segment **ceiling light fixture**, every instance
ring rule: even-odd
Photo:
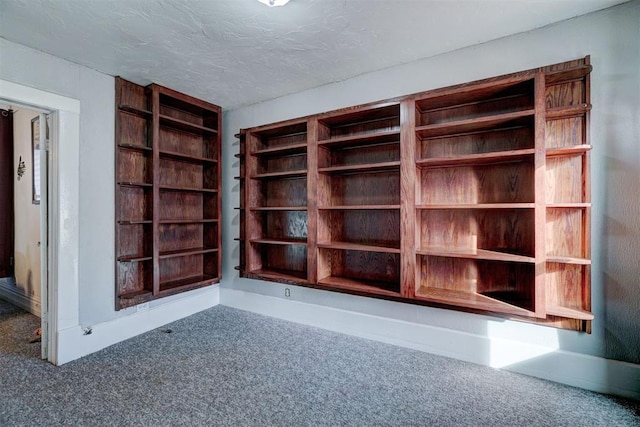
[[[270,7],[278,6],[282,6],[286,5],[289,1],[290,0],[257,0],[260,2]]]

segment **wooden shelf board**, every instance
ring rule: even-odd
[[[337,205],[335,206],[323,206],[317,208],[320,210],[399,210],[401,205]]]
[[[307,170],[305,169],[303,170],[295,170],[291,171],[277,172],[258,174],[251,176],[252,179],[268,179],[289,178],[303,177],[307,174]]]
[[[415,205],[416,209],[423,210],[443,210],[458,209],[462,210],[487,209],[531,209],[535,208],[535,203],[482,203],[478,204],[425,204]]]
[[[219,191],[215,189],[202,188],[198,188],[184,187],[178,186],[160,185],[159,188],[160,190],[173,191],[195,192],[210,193],[216,193]]]
[[[141,299],[148,298],[152,297],[152,292],[147,290],[139,290],[137,291],[129,292],[121,294],[117,297],[120,299],[126,299],[124,300],[132,299],[136,299],[140,298]]]
[[[248,209],[251,211],[306,211],[308,210],[307,206],[278,206],[276,207],[252,207]]]
[[[307,147],[307,142],[301,143],[274,147],[258,150],[252,151],[250,155],[263,157],[282,156],[296,154],[301,154],[306,153]]]
[[[520,150],[516,150],[458,156],[452,157],[434,158],[424,159],[416,161],[416,165],[420,168],[441,167],[453,167],[492,163],[512,162],[524,160],[528,158],[532,160],[535,153],[535,149],[524,149]]]
[[[331,174],[354,173],[358,173],[375,172],[389,170],[400,170],[400,161],[393,161],[391,162],[371,163],[358,165],[338,166],[317,168],[319,173]]]
[[[176,129],[192,133],[201,134],[218,134],[217,130],[207,127],[192,123],[169,116],[160,114],[159,116],[161,125],[165,127],[175,128]]]
[[[276,280],[290,281],[303,283],[307,283],[307,273],[294,270],[274,269],[256,269],[248,272],[249,275],[265,278]]]
[[[400,296],[400,293],[386,289],[390,285],[383,282],[368,281],[356,280],[348,278],[332,276],[329,276],[318,280],[318,284],[342,289],[366,293],[371,293],[396,297]]]
[[[252,243],[260,244],[283,245],[292,245],[307,246],[307,240],[297,239],[282,239],[260,238],[255,239],[250,239],[249,242]]]
[[[149,110],[140,108],[130,105],[124,104],[122,104],[118,106],[121,111],[137,115],[141,117],[146,118],[150,117],[153,113]]]
[[[415,293],[417,298],[435,302],[482,310],[492,311],[530,317],[535,317],[535,313],[531,311],[521,307],[477,293],[446,289],[420,286]]]
[[[580,116],[590,111],[592,107],[591,104],[585,103],[582,104],[551,108],[546,110],[546,120],[554,120],[573,117]]]
[[[331,241],[333,242],[317,242],[317,248],[330,249],[350,250],[359,251],[375,252],[388,253],[400,253],[400,248],[385,247],[385,246],[368,245],[343,242]]]
[[[586,258],[572,257],[559,256],[553,255],[549,255],[546,257],[546,261],[549,262],[567,264],[587,265],[591,265],[591,260]]]
[[[123,143],[119,143],[117,147],[127,149],[139,151],[147,151],[151,153],[152,149],[151,147],[133,144]]]
[[[589,208],[591,207],[591,203],[550,203],[552,204],[547,204],[546,207],[550,209],[569,208]]]
[[[119,220],[116,222],[120,225],[132,225],[147,224],[151,224],[154,222],[151,220]]]
[[[399,145],[400,131],[399,130],[390,130],[361,134],[352,135],[341,137],[322,140],[318,141],[318,146],[335,147],[343,147],[364,146],[379,145],[397,142]]]
[[[151,260],[154,258],[151,256],[121,256],[116,259],[120,262],[127,262],[125,263],[134,262],[142,262]]]
[[[584,77],[592,71],[592,67],[589,63],[581,66],[569,68],[569,69],[560,70],[549,72],[545,74],[545,82],[547,85],[550,84],[561,83],[567,81],[573,80],[580,79]]]
[[[172,151],[164,150],[159,151],[161,157],[171,158],[179,160],[194,161],[200,163],[217,163],[217,160],[211,158],[207,158],[199,156],[190,155]]]
[[[149,187],[149,188],[153,186],[153,184],[149,183],[136,182],[128,181],[120,181],[119,180],[118,185],[122,186],[135,187]]]
[[[526,256],[483,249],[477,249],[475,252],[467,249],[462,249],[443,247],[428,247],[426,248],[421,248],[415,252],[418,255],[459,258],[474,259],[491,260],[509,262],[535,263],[535,257]]]
[[[577,145],[568,147],[556,148],[548,148],[546,151],[546,156],[549,157],[561,156],[576,155],[580,155],[585,153],[592,149],[592,145]]]
[[[416,127],[415,131],[419,138],[426,138],[440,136],[453,135],[470,132],[491,129],[507,123],[514,120],[534,115],[535,110],[531,109],[510,113],[485,116],[477,118],[469,119]]]
[[[217,223],[220,221],[217,219],[164,219],[157,222],[160,224],[202,224],[213,223]]]
[[[585,310],[569,308],[560,306],[546,306],[546,314],[562,317],[583,320],[594,320],[594,315],[590,312]]]
[[[171,291],[188,287],[197,287],[212,283],[217,281],[220,279],[218,277],[207,275],[200,275],[196,276],[193,276],[177,280],[168,281],[164,282],[160,282],[160,295],[165,294]]]
[[[194,255],[198,255],[216,252],[220,249],[214,248],[200,248],[191,248],[182,250],[168,251],[164,251],[159,253],[159,259],[167,259],[177,257],[181,257]]]

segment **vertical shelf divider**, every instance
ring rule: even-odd
[[[319,220],[318,205],[319,180],[318,167],[318,147],[317,143],[318,137],[318,119],[312,118],[307,121],[307,237],[307,280],[311,283],[317,282],[318,278],[318,264],[317,233]]]
[[[400,246],[401,276],[400,292],[401,296],[407,298],[415,298],[415,288],[417,271],[415,250],[416,246],[416,211],[415,207],[416,201],[416,169],[415,165],[416,155],[416,137],[414,129],[416,125],[415,102],[412,98],[401,102],[400,107],[400,155],[401,159],[400,176]]]
[[[535,113],[534,128],[535,147],[534,164],[534,186],[535,210],[534,214],[535,234],[535,302],[534,309],[537,316],[542,318],[546,317],[546,241],[545,237],[546,219],[545,185],[546,163],[545,137],[546,117],[545,90],[545,74],[539,71],[534,78],[534,105]]]
[[[158,296],[160,289],[160,271],[159,250],[160,244],[159,229],[160,187],[160,155],[159,144],[160,122],[159,116],[160,110],[160,96],[157,87],[153,86],[150,90],[151,100],[152,122],[151,136],[152,144],[152,159],[153,181],[152,207],[153,217],[152,230],[153,241],[152,245],[153,255],[153,295]]]

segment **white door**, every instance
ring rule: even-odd
[[[39,167],[39,175],[40,213],[40,248],[41,262],[40,266],[41,272],[41,355],[42,359],[48,359],[48,341],[49,337],[48,322],[48,221],[48,155],[47,155],[51,138],[50,114],[41,113],[39,116],[40,129],[39,136],[38,165],[35,158],[36,154],[34,151],[34,171]]]

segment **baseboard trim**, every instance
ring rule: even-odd
[[[23,293],[20,288],[13,286],[8,286],[3,283],[0,283],[0,297],[14,305],[25,310],[38,317],[41,317],[41,305],[40,300],[29,296]]]
[[[338,332],[488,366],[492,366],[490,354],[492,349],[506,349],[510,352],[519,355],[519,362],[499,367],[503,369],[593,391],[632,398],[640,400],[640,365],[606,359],[520,341],[508,340],[404,321],[286,299],[225,288],[221,288],[222,305]]]
[[[58,332],[59,351],[55,363],[61,365],[95,352],[117,343],[212,307],[218,305],[220,301],[220,287],[214,286],[192,291],[188,294],[169,302],[155,306],[143,311],[135,311],[137,308],[131,308],[131,314],[106,322],[93,325],[78,325]],[[87,328],[91,328],[91,334],[86,334]]]

